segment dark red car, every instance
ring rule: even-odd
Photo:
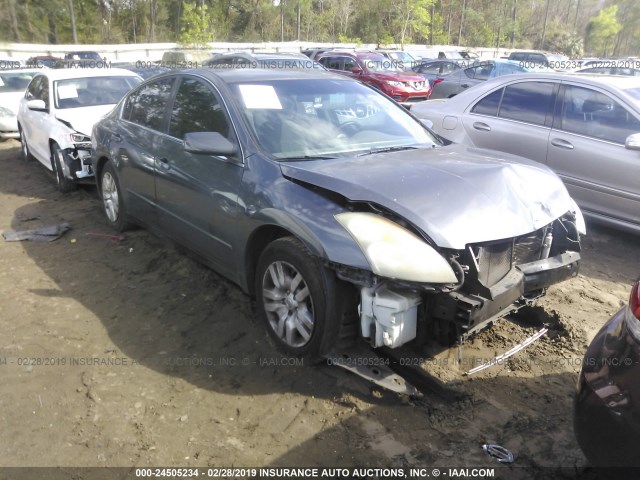
[[[620,310],[603,326],[589,346],[585,355],[579,378],[574,414],[574,429],[580,447],[591,464],[599,468],[610,469],[614,479],[638,478],[640,470],[640,378],[640,281],[637,281],[632,290],[629,305]]]
[[[330,70],[346,75],[376,88],[400,103],[410,103],[423,101],[428,99],[430,92],[429,82],[423,77],[412,72],[402,72],[402,65],[377,53],[370,52],[330,51],[317,56],[316,60]]]

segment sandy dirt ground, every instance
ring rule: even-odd
[[[574,439],[572,427],[572,399],[582,354],[597,330],[628,298],[630,284],[639,275],[640,247],[636,237],[593,226],[584,241],[583,263],[579,277],[552,288],[539,306],[511,321],[502,321],[464,345],[446,350],[406,348],[396,353],[436,377],[443,386],[417,400],[387,392],[335,366],[302,364],[279,354],[254,318],[250,300],[237,287],[199,264],[170,243],[143,230],[128,232],[123,240],[110,237],[94,188],[84,187],[67,196],[56,192],[52,176],[39,163],[21,161],[18,141],[0,143],[0,230],[21,230],[68,221],[73,229],[57,242],[0,242],[0,466],[349,467],[495,467],[500,465],[480,449],[484,441],[496,442],[515,454],[515,464],[498,472],[499,478],[590,478],[594,477]],[[472,365],[504,352],[545,325],[550,333],[505,363],[471,376],[462,376]]]

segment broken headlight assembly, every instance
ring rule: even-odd
[[[384,277],[406,281],[422,283],[454,284],[458,283],[458,279],[449,263],[434,249],[423,240],[408,230],[388,219],[372,213],[358,212],[348,212],[335,215],[336,220],[348,231],[364,253],[374,274]]]

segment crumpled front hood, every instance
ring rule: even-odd
[[[90,137],[94,125],[114,108],[116,104],[109,104],[107,105],[103,105],[65,109],[56,111],[56,117],[66,122],[70,123],[73,129]]]
[[[560,179],[545,166],[522,158],[502,153],[456,145],[441,148],[412,150],[376,154],[353,158],[281,163],[281,169],[284,176],[335,192],[353,201],[371,202],[383,206],[404,218],[426,233],[439,246],[445,248],[464,249],[467,244],[508,238],[525,234],[541,228],[576,207]]]

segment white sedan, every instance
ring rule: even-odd
[[[42,69],[19,69],[17,70],[0,70],[0,140],[4,140],[12,138],[19,138],[17,123],[17,114],[20,101],[30,81]]]
[[[126,70],[113,68],[103,69],[86,68],[88,69],[59,69],[43,71],[32,79],[20,104],[18,114],[18,127],[23,157],[27,160],[33,157],[50,170],[54,172],[59,190],[64,193],[75,189],[78,181],[93,177],[90,154],[91,148],[90,134],[94,124],[110,111],[131,88],[143,80],[134,73]]]

